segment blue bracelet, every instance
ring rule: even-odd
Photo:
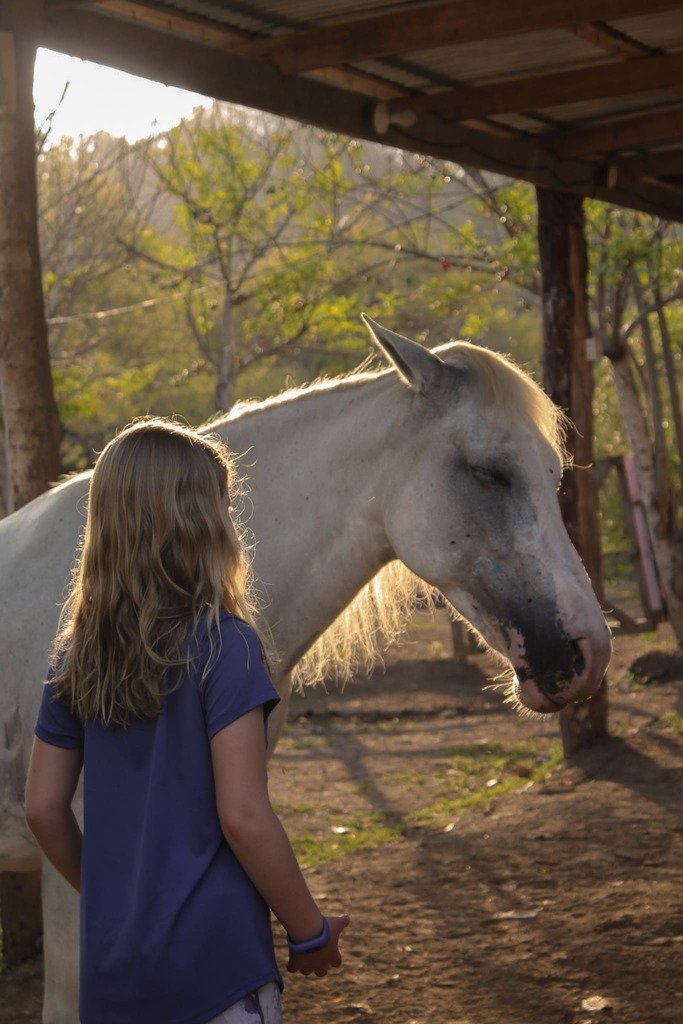
[[[329,944],[331,936],[330,931],[330,927],[327,918],[323,917],[323,927],[321,933],[314,938],[297,943],[293,941],[288,933],[287,939],[290,952],[296,954],[303,954],[315,952],[324,948]]]

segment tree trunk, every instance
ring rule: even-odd
[[[53,393],[43,302],[38,236],[34,127],[32,89],[36,47],[34,27],[42,6],[35,0],[4,0],[0,8],[0,403],[2,407],[7,511],[14,510],[43,492],[60,473],[59,447],[61,428]],[[4,962],[8,966],[35,955],[41,940],[40,872],[27,875],[4,873],[0,886],[0,913]]]
[[[583,561],[599,601],[603,600],[597,490],[593,470],[593,425],[592,410],[593,376],[592,359],[587,358],[588,320],[586,286],[587,262],[582,201],[578,196],[540,187],[536,189],[538,209],[538,237],[542,282],[543,352],[543,383],[550,396],[569,416],[576,429],[571,429],[567,441],[575,465],[565,472],[560,493],[560,505],[567,530]],[[565,756],[569,757],[582,747],[593,744],[606,735],[608,712],[606,680],[602,681],[598,694],[585,703],[568,707],[560,713],[560,725]]]
[[[668,469],[667,446],[664,422],[665,418],[659,384],[657,363],[653,338],[648,317],[645,313],[648,298],[644,295],[636,274],[632,278],[634,291],[639,312],[643,317],[641,325],[642,340],[645,362],[648,401],[650,408],[653,444],[655,496],[660,524],[667,534],[671,532],[672,503],[672,490]]]
[[[634,457],[634,467],[651,538],[653,551],[660,581],[667,607],[668,617],[679,645],[683,647],[683,575],[681,568],[683,557],[681,546],[672,535],[669,522],[663,521],[662,512],[658,501],[652,448],[643,411],[630,367],[625,342],[617,348],[609,348],[607,352],[610,362],[621,413]]]
[[[43,302],[37,223],[37,208],[32,83],[35,49],[30,30],[31,4],[3,3],[0,39],[0,57],[4,89],[0,119],[0,385],[8,478],[8,511],[15,510],[41,493],[58,477],[60,468],[59,449],[61,428],[53,392]]]
[[[681,403],[679,386],[671,339],[666,312],[659,287],[655,285],[652,289],[657,307],[657,313],[665,367],[667,384],[675,432],[678,455],[679,471],[683,476],[683,417],[681,411]],[[677,486],[676,491],[681,489]]]
[[[232,296],[228,285],[227,287],[222,310],[219,331],[219,342],[220,348],[218,362],[218,377],[215,396],[216,413],[228,412],[232,404],[235,379],[233,324],[233,311]]]

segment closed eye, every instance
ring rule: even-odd
[[[488,486],[495,486],[502,487],[509,489],[512,485],[510,478],[502,471],[494,468],[479,466],[471,466],[470,469],[472,474],[479,483]]]

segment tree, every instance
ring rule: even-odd
[[[644,215],[591,204],[591,219],[596,240],[593,272],[598,330],[603,350],[608,359],[624,425],[634,457],[634,465],[668,615],[679,645],[683,645],[683,534],[680,503],[673,498],[681,493],[681,411],[675,360],[680,358],[680,340],[675,353],[670,324],[674,319],[669,309],[683,294],[680,272],[683,238],[679,227]],[[662,376],[667,386],[662,390]]]
[[[66,427],[63,449],[64,468],[82,468],[89,463],[89,449],[99,447],[119,422],[138,413],[140,402],[149,402],[149,389],[162,371],[162,339],[167,331],[172,336],[172,317],[153,314],[157,306],[164,306],[167,296],[149,297],[155,286],[146,267],[134,267],[130,257],[117,240],[118,231],[138,231],[154,217],[154,197],[145,185],[146,166],[141,154],[147,142],[130,146],[103,133],[75,141],[67,138],[41,150],[38,160],[40,233],[45,301],[48,317],[51,360],[58,404]]]
[[[162,189],[175,206],[176,229],[128,241],[130,253],[144,258],[172,287],[186,290],[185,317],[200,356],[200,366],[214,373],[217,409],[230,407],[238,377],[264,360],[298,359],[310,365],[314,354],[355,358],[365,339],[357,318],[362,307],[380,316],[407,309],[406,294],[415,296],[414,279],[423,287],[446,268],[471,270],[476,258],[461,251],[446,257],[443,244],[453,245],[453,210],[461,221],[463,193],[447,195],[448,176],[434,170],[433,163],[269,117],[235,113],[218,104],[161,138],[149,157]]]

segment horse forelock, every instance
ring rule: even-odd
[[[564,465],[569,462],[565,442],[569,420],[530,375],[522,369],[510,358],[488,349],[462,341],[448,342],[431,350],[449,365],[464,372],[478,391],[487,408],[503,422],[510,422],[512,417],[523,417],[530,421],[556,452]]]

